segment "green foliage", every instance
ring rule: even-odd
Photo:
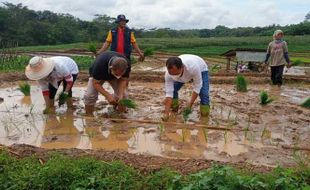
[[[89,44],[88,50],[94,54],[95,56],[97,53],[96,45],[94,44]]]
[[[146,48],[144,51],[144,55],[145,57],[150,56],[154,54],[154,48]]]
[[[71,58],[76,62],[80,70],[81,69],[89,69],[89,68],[95,60],[95,58],[91,56],[72,56]]]
[[[306,108],[310,108],[310,97],[308,97],[301,105],[301,106]]]
[[[302,61],[300,59],[296,59],[298,60],[293,61],[292,66],[298,66],[302,64]]]
[[[18,90],[19,90],[26,96],[30,96],[30,92],[31,88],[30,84],[29,84],[26,82],[21,82],[23,83],[19,83],[19,87]]]
[[[260,94],[260,104],[262,105],[266,105],[272,102],[273,101],[275,100],[271,98],[270,99],[267,92],[265,91],[261,91]]]
[[[221,68],[222,67],[218,64],[215,64],[211,66],[210,73],[217,73]]]
[[[183,175],[169,169],[162,169],[148,173],[143,174],[119,162],[103,162],[90,157],[76,158],[72,158],[52,153],[42,166],[35,156],[18,159],[12,157],[5,151],[1,150],[0,155],[0,189],[135,189],[196,189],[229,189],[234,190],[247,189],[251,190],[304,189],[310,189],[310,169],[309,165],[298,167],[285,169],[281,168],[275,168],[272,172],[260,173],[240,171],[228,166],[213,165],[208,169],[187,175]]]
[[[246,92],[247,90],[247,82],[244,76],[239,74],[238,76],[237,74],[237,77],[235,81],[236,86],[237,90],[237,91],[242,92]]]
[[[12,57],[7,58],[4,56],[2,57],[1,55],[0,64],[0,71],[23,71],[27,65],[30,59],[30,57],[29,56],[19,55],[12,55]]]
[[[131,56],[130,58],[131,64],[133,64],[137,63],[137,61],[135,57]]]
[[[183,120],[186,121],[189,119],[189,116],[192,112],[193,111],[189,108],[187,108],[182,112]]]
[[[137,105],[133,100],[129,99],[123,99],[119,101],[119,104],[128,108],[132,108],[133,109],[137,108]]]

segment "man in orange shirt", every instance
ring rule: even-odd
[[[98,54],[99,54],[105,51],[111,46],[111,51],[114,51],[119,53],[125,56],[130,60],[131,50],[132,52],[132,47],[134,48],[139,55],[139,60],[142,61],[144,60],[144,56],[143,52],[139,48],[134,35],[131,29],[126,26],[126,24],[130,20],[126,19],[125,15],[118,15],[116,21],[114,22],[118,24],[118,27],[110,30],[104,43],[102,47],[98,52]]]

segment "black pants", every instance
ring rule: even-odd
[[[54,99],[57,91],[57,87],[56,89],[52,84],[49,83],[49,97],[50,99]],[[68,83],[64,80],[58,82],[58,87],[61,83],[62,81],[63,83],[63,91],[65,91],[67,84]],[[75,82],[77,78],[77,74],[72,74],[73,80],[73,85],[74,83]],[[72,89],[70,89],[69,93],[68,91],[68,96],[71,97],[72,97]]]
[[[277,85],[281,86],[283,82],[282,77],[283,75],[284,65],[279,65],[281,66],[271,66],[271,77],[272,83],[273,85]]]

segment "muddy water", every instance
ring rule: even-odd
[[[5,145],[20,144],[28,144],[49,149],[66,148],[118,150],[122,150],[137,154],[155,155],[172,158],[191,158],[208,159],[220,161],[235,162],[244,161],[252,164],[274,166],[278,164],[294,164],[292,150],[282,149],[281,145],[306,147],[310,147],[310,111],[297,105],[310,95],[309,87],[294,87],[286,86],[281,89],[276,89],[267,85],[252,86],[247,93],[237,93],[232,85],[213,85],[211,89],[212,111],[209,119],[199,118],[199,105],[195,104],[193,111],[186,123],[193,124],[200,124],[199,126],[154,124],[139,122],[113,122],[105,117],[160,121],[163,98],[164,100],[163,84],[157,83],[132,83],[128,95],[138,103],[138,110],[130,110],[126,113],[121,115],[115,113],[112,107],[108,105],[101,95],[97,103],[95,117],[84,117],[83,102],[84,86],[74,87],[73,93],[74,99],[74,109],[69,109],[65,106],[58,108],[55,115],[43,115],[44,104],[40,89],[32,85],[31,97],[25,97],[15,88],[4,88],[0,90],[0,95],[4,100],[0,105],[0,143]],[[273,103],[263,107],[259,105],[258,95],[261,90],[266,90],[276,99]],[[181,102],[181,107],[185,105],[186,101],[190,96],[190,89],[187,84],[180,92]],[[234,130],[230,132],[205,129],[200,125],[224,127]],[[184,123],[183,119],[180,113],[171,118],[172,122]],[[110,92],[112,88],[105,86]],[[239,131],[246,128],[248,131]]]

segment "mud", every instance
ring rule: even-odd
[[[310,95],[309,85],[301,85],[297,87],[293,85],[285,85],[280,89],[265,85],[257,85],[249,86],[249,91],[245,93],[240,93],[235,90],[233,85],[211,85],[211,114],[209,118],[199,118],[199,106],[197,102],[188,121],[184,122],[181,112],[175,115],[170,122],[184,123],[179,125],[157,124],[160,120],[164,96],[163,83],[147,83],[131,82],[129,89],[129,95],[138,105],[138,109],[129,111],[121,115],[114,112],[112,107],[108,105],[105,99],[101,96],[96,106],[97,110],[94,117],[84,117],[83,98],[86,83],[80,82],[74,88],[73,94],[74,98],[74,109],[67,110],[66,106],[58,108],[55,115],[43,115],[44,103],[40,90],[32,83],[31,97],[25,97],[14,87],[1,89],[0,93],[4,100],[0,105],[0,143],[7,146],[15,144],[26,144],[47,149],[67,149],[81,152],[75,149],[94,152],[99,151],[112,151],[115,156],[119,150],[119,155],[130,154],[135,156],[142,155],[170,160],[170,159],[199,160],[205,162],[205,168],[213,161],[224,163],[238,164],[242,163],[257,167],[274,167],[278,165],[286,167],[296,166],[296,153],[293,147],[310,147],[310,111],[298,105]],[[260,106],[258,97],[261,90],[265,90],[277,100],[266,106]],[[183,108],[190,95],[190,84],[180,91],[181,103]],[[224,127],[232,131],[207,130],[207,126],[218,127]],[[310,156],[309,151],[296,151],[301,158]],[[108,118],[125,118],[133,120],[115,122]],[[199,124],[198,128],[187,124]],[[151,123],[142,121],[151,120],[157,122]],[[110,86],[104,86],[112,93]],[[293,149],[283,148],[285,146]]]

